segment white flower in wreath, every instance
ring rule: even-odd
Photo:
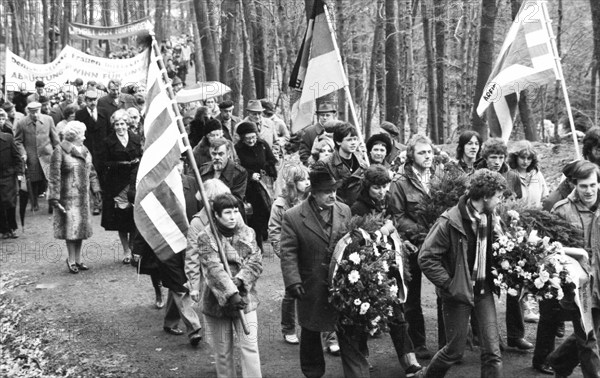
[[[559,300],[563,299],[564,295],[564,293],[562,289],[560,287],[558,290],[557,296],[557,300]]]
[[[506,253],[506,249],[504,248],[500,248],[499,253],[501,255],[507,254]]]
[[[388,272],[389,271],[389,267],[387,261],[384,260],[382,263],[382,268],[384,272]]]
[[[360,256],[357,252],[352,252],[348,257],[348,259],[354,263],[354,264],[358,265],[360,262],[361,261]]]
[[[492,245],[492,247],[494,250],[498,250],[500,248],[500,244],[498,242],[494,242]]]
[[[497,272],[496,268],[492,268],[491,272],[493,276],[497,276],[496,277],[498,276],[498,272]]]
[[[359,306],[361,305],[362,301],[358,298],[354,300],[354,305]]]
[[[509,295],[515,297],[513,296],[517,296],[518,293],[516,289],[512,288],[508,288],[507,293]]]
[[[534,280],[534,284],[537,289],[541,289],[544,285],[544,283],[539,277]]]
[[[532,230],[529,235],[528,238],[528,243],[535,244],[542,240],[538,235],[538,231],[536,230]]]
[[[361,305],[359,313],[361,315],[367,314],[366,313],[370,307],[370,304],[367,302],[363,302]]]
[[[518,212],[514,210],[509,210],[508,212],[507,210],[507,215],[511,218],[515,220],[519,220],[520,218],[520,216]]]
[[[539,277],[543,283],[547,282],[550,278],[550,276],[549,272],[543,269],[542,269],[539,274]]]
[[[398,292],[399,289],[397,285],[396,284],[392,284],[394,285],[391,285],[389,289],[392,296],[396,296]]]
[[[355,283],[360,279],[360,275],[358,271],[354,270],[353,270],[348,274],[348,278],[349,282],[354,284]]]
[[[553,277],[549,279],[550,284],[554,287],[556,288],[560,288],[561,286],[561,281],[559,277]]]
[[[377,274],[378,285],[381,285],[383,280],[383,276],[379,271]]]
[[[509,240],[507,236],[505,235],[503,235],[499,237],[498,241],[501,245],[505,245],[507,244]]]
[[[498,280],[502,281],[503,279],[503,275],[501,272],[498,276]]]
[[[519,259],[518,264],[520,267],[524,267],[526,262],[525,260],[520,260]]]
[[[510,264],[507,260],[503,260],[501,263],[501,268],[505,270],[508,270],[510,268]]]
[[[550,246],[550,238],[547,236],[545,236],[542,240],[542,242],[545,248],[549,248]]]
[[[510,241],[507,244],[506,248],[509,252],[513,250],[515,246],[514,242]]]
[[[376,326],[381,319],[381,318],[379,315],[371,321],[371,324],[374,326]]]

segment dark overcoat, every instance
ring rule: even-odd
[[[23,163],[17,147],[11,134],[0,132],[0,201],[8,208],[16,207],[17,191],[17,176],[23,174]]]
[[[95,193],[100,192],[100,187],[90,154],[86,147],[82,146],[80,151],[75,150],[70,142],[64,140],[54,151],[52,155],[49,180],[48,184],[49,200],[57,199],[65,209],[66,213],[55,210],[53,214],[54,218],[54,237],[58,239],[75,240],[87,239],[92,236],[92,228],[90,210],[90,190]]]
[[[328,285],[327,281],[330,252],[343,231],[343,227],[351,218],[350,207],[337,201],[333,206],[332,221],[332,231],[328,238],[317,217],[307,199],[284,213],[280,243],[281,251],[281,266],[285,287],[288,288],[292,285],[301,283],[307,293],[297,304],[299,325],[313,331],[333,331],[337,320],[337,314],[328,301]]]
[[[128,130],[129,138],[127,146],[123,146],[114,132],[104,139],[98,154],[98,171],[102,188],[103,202],[102,219],[101,224],[106,230],[133,231],[134,228],[132,211],[125,214],[118,215],[119,211],[115,211],[115,203],[114,199],[128,184],[130,186],[129,190],[135,190],[134,186],[140,159],[142,155],[142,150],[139,136]],[[129,163],[138,158],[138,163],[131,164]]]
[[[76,111],[75,119],[85,124],[86,128],[84,145],[86,146],[91,153],[95,168],[99,169],[97,161],[101,145],[103,141],[108,135],[108,131],[106,127],[107,121],[106,116],[102,114],[98,111],[97,114],[98,118],[95,121],[90,114],[87,107]]]

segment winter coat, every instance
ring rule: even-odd
[[[436,222],[430,231],[421,247],[418,257],[418,263],[423,273],[436,287],[437,295],[443,298],[474,306],[474,290],[471,271],[468,260],[468,255],[476,252],[469,250],[469,241],[463,223],[463,218],[469,216],[461,212],[460,206],[465,207],[466,200],[464,196],[457,205],[444,212]],[[491,272],[492,249],[490,246],[487,250],[487,265],[486,280],[490,288],[494,290],[493,279]],[[501,232],[498,218],[493,214],[490,224],[495,233]],[[491,246],[492,240],[488,239],[488,244]]]
[[[302,284],[306,292],[302,300],[297,301],[298,321],[301,326],[313,331],[333,331],[337,320],[337,314],[328,301],[328,286],[327,282],[329,261],[331,257],[331,253],[345,226],[351,217],[350,208],[344,204],[336,201],[332,210],[332,227],[329,238],[322,228],[318,216],[310,206],[310,197],[298,205],[285,212],[283,218],[280,246],[281,246],[281,267],[286,289],[295,284]]]
[[[0,200],[5,208],[12,208],[16,207],[17,193],[17,176],[23,174],[23,162],[20,155],[12,135],[0,132]]]
[[[336,149],[333,153],[325,162],[335,179],[342,182],[337,191],[338,200],[349,205],[353,204],[360,192],[361,188],[361,181],[368,166],[359,154],[355,153],[352,155],[358,160],[359,167],[352,173],[342,160],[339,154],[339,150]]]
[[[94,120],[87,107],[82,108],[75,113],[75,119],[85,124],[86,125],[85,138],[84,144],[88,149],[92,155],[95,166],[95,168],[99,170],[98,157],[103,141],[109,134],[107,125],[110,125],[110,116],[106,120],[106,114],[102,113],[97,109],[97,119]]]
[[[406,238],[414,244],[418,246],[422,242],[419,235],[423,232],[427,232],[425,221],[419,218],[417,208],[419,203],[429,200],[430,196],[414,171],[412,164],[406,164],[392,183],[389,194],[390,196],[390,205],[394,208],[396,212],[393,217],[394,223],[400,235]],[[431,176],[438,175],[441,168],[438,167],[431,170]]]
[[[522,198],[521,202],[524,206],[540,208],[542,205],[542,199],[548,196],[548,187],[542,173],[537,169],[533,169],[532,171],[528,172],[526,177],[522,178],[516,169],[514,172],[518,174],[521,184]]]
[[[591,275],[592,306],[595,308],[600,308],[600,286],[599,282],[600,278],[600,206],[593,212],[582,204],[575,189],[566,198],[556,203],[553,208],[552,212],[581,230],[585,244],[584,248],[587,250],[590,259]],[[600,197],[600,190],[598,194]]]
[[[312,148],[314,143],[318,136],[325,132],[325,128],[318,122],[305,128],[302,132],[300,144],[299,149],[299,156],[301,161],[306,165],[308,165],[308,161],[311,156]]]
[[[289,201],[283,197],[279,196],[272,204],[270,216],[268,226],[268,237],[271,244],[274,252],[276,256],[280,257],[281,248],[280,247],[281,231],[283,216],[286,211],[292,207],[289,203]]]
[[[255,285],[263,270],[261,250],[257,247],[255,231],[244,224],[239,224],[231,240],[219,235],[231,272],[232,276],[240,279],[243,284],[243,289],[240,293],[231,277],[226,272],[219,256],[216,240],[209,226],[198,236],[198,246],[203,279],[202,281],[200,306],[202,313],[215,317],[234,317],[236,313],[227,307],[228,301],[235,293],[239,293],[247,304],[245,313],[255,311],[259,303]]]
[[[234,162],[233,160],[229,159],[219,178],[226,186],[230,188],[231,193],[241,202],[244,200],[246,194],[247,180],[248,173],[245,168]],[[209,162],[199,167],[199,171],[202,181],[214,178],[214,168],[212,162]]]
[[[362,216],[370,214],[378,214],[383,213],[383,217],[397,213],[398,211],[393,208],[390,204],[391,198],[389,194],[385,196],[383,203],[377,204],[368,194],[368,189],[363,188],[360,195],[355,202],[351,205],[351,211],[353,216],[355,215]]]
[[[229,122],[225,122],[221,114],[220,114],[215,117],[216,121],[217,120],[221,123],[223,131],[223,136],[227,139],[231,141],[233,141],[233,135],[235,135],[235,125],[236,125],[241,122],[241,118],[231,115]]]
[[[262,139],[272,148],[273,144],[277,142],[278,137],[276,125],[272,121],[261,116],[261,122],[258,124],[256,124],[259,131],[257,136]],[[234,144],[237,144],[240,140],[237,130],[239,123],[235,125],[235,131],[233,135],[232,134]],[[241,122],[254,122],[249,119],[249,117],[245,117]]]
[[[81,146],[80,152],[75,149],[72,143],[64,140],[54,151],[51,158],[50,173],[48,185],[48,200],[58,200],[65,209],[66,213],[55,210],[53,214],[54,218],[54,237],[58,239],[75,240],[87,239],[93,235],[90,208],[90,189],[95,193],[101,191],[97,175],[93,165],[91,155],[85,146]]]
[[[48,179],[49,174],[50,162],[53,150],[59,143],[59,139],[55,129],[54,123],[51,117],[43,114],[39,114],[38,122],[34,122],[30,115],[22,119],[16,124],[14,140],[22,157],[26,162],[26,170],[27,178],[33,182]]]
[[[542,200],[542,209],[546,211],[550,212],[556,203],[563,199],[567,198],[567,196],[573,191],[573,186],[568,179],[565,178],[554,191],[549,194],[546,198]]]

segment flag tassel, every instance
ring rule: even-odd
[[[215,238],[220,258],[226,272],[231,278],[232,275],[220,238],[219,239],[217,229],[212,217],[210,215],[211,209],[199,171],[192,150],[177,104],[172,102],[172,107],[175,114],[178,128],[183,137],[183,141],[188,159],[194,173],[195,178],[198,184],[199,189],[204,207],[209,215],[208,218],[211,230]],[[152,46],[154,54],[158,57],[157,62],[164,80],[168,83],[169,81],[159,48],[154,35],[152,37]],[[246,318],[243,310],[238,310],[238,314],[245,334],[249,336],[250,332]],[[175,97],[171,84],[167,85],[167,94],[172,101]]]

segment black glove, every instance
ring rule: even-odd
[[[230,306],[235,310],[242,310],[246,307],[246,303],[242,298],[239,293],[236,293],[230,297],[228,301]]]
[[[292,297],[296,299],[301,300],[302,298],[306,293],[301,283],[297,283],[290,286],[287,290]]]
[[[241,296],[245,296],[247,293],[242,280],[241,279],[237,277],[233,277],[232,280],[238,289],[239,292]]]

